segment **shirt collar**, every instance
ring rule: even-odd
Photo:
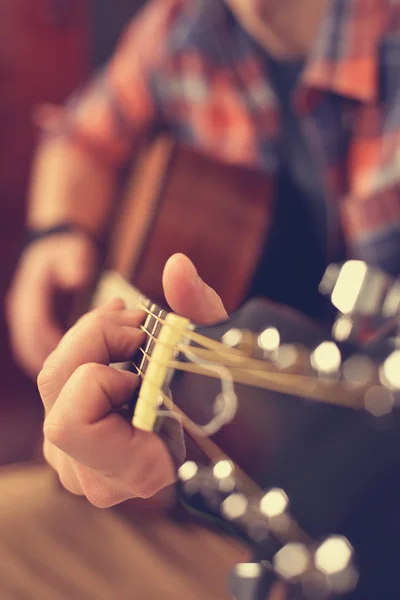
[[[306,63],[301,79],[300,105],[307,106],[309,98],[311,102],[315,91],[329,91],[345,97],[368,103],[377,99],[379,91],[379,47],[388,19],[388,3],[384,0],[330,0],[315,42]],[[223,0],[193,0],[190,5],[188,23],[195,24],[197,30],[204,34],[206,30],[214,29],[214,32],[226,28],[228,23],[232,24],[234,20]],[[222,47],[231,36],[227,35],[224,42],[218,40],[219,51],[218,56],[219,60],[231,55],[237,59],[241,49],[236,46],[239,38],[235,37],[230,48]]]
[[[379,87],[379,59],[378,48],[384,29],[387,17],[385,9],[386,4],[380,0],[332,0],[329,5],[316,41],[307,61],[302,78],[302,83],[305,88],[309,88],[333,92],[343,96],[367,103],[372,102],[377,98]]]

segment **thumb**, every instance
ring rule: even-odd
[[[82,235],[80,238],[74,237],[64,239],[62,244],[58,244],[58,256],[55,256],[54,267],[54,276],[56,283],[61,289],[72,290],[82,288],[90,283],[94,274],[97,261],[97,251],[93,243]]]
[[[222,302],[217,293],[200,278],[195,267],[188,257],[182,254],[175,254],[168,260],[164,269],[163,278],[163,282],[164,292],[168,303],[174,312],[191,320],[199,324],[212,324],[227,319],[227,315]]]

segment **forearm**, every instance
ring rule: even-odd
[[[115,192],[117,177],[115,170],[84,149],[62,137],[54,136],[49,136],[42,141],[36,155],[33,169],[27,219],[28,228],[39,229],[48,228],[64,222],[73,222],[98,235],[103,229],[110,211],[111,203]]]

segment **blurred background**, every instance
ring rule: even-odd
[[[18,256],[23,237],[25,208],[31,162],[38,134],[34,121],[35,110],[43,103],[60,104],[100,65],[109,57],[125,24],[145,2],[141,0],[28,0],[0,1],[0,261],[0,292],[1,312],[0,335],[0,465],[30,459],[38,452],[42,418],[41,407],[34,383],[28,380],[13,362],[10,352],[4,314],[4,299]]]
[[[392,126],[390,109],[398,117],[398,69],[394,69],[394,38],[397,44],[400,36],[393,36],[388,18],[390,43],[388,67],[383,59],[371,65],[358,52],[365,47],[357,38],[364,35],[374,39],[378,37],[378,32],[372,34],[365,23],[374,23],[370,13],[374,4],[357,1],[356,6],[362,16],[358,18],[358,12],[349,10],[346,2],[338,2],[337,27],[344,27],[344,31],[355,38],[351,41],[356,48],[355,58],[347,47],[353,48],[350,42],[345,44],[345,52],[339,47],[342,44],[342,29],[322,42],[338,43],[335,60],[344,61],[332,70],[332,81],[312,81],[303,91],[312,92],[304,97],[310,100],[310,111],[303,114],[300,104],[296,112],[291,105],[294,86],[300,85],[299,78],[310,55],[311,41],[314,41],[315,31],[306,32],[303,41],[300,34],[299,47],[274,34],[274,27],[271,27],[273,43],[276,36],[279,44],[270,46],[269,28],[266,26],[266,37],[261,26],[259,36],[258,26],[263,20],[255,7],[262,4],[251,0],[226,3],[229,16],[228,22],[234,32],[241,31],[243,47],[239,44],[226,47],[232,52],[232,85],[223,61],[220,77],[210,78],[211,101],[205,93],[206,101],[203,102],[205,83],[201,77],[196,81],[196,55],[193,58],[188,52],[180,84],[185,84],[178,88],[171,69],[171,80],[161,78],[160,90],[165,91],[167,106],[170,92],[172,99],[177,90],[184,90],[182,105],[176,103],[184,116],[187,108],[192,120],[193,130],[185,130],[184,118],[176,124],[171,116],[172,125],[166,120],[165,126],[141,134],[136,141],[135,152],[132,152],[132,164],[125,165],[118,171],[117,202],[112,202],[111,219],[107,213],[107,222],[99,235],[103,236],[100,241],[103,259],[107,253],[108,262],[127,279],[134,272],[134,284],[156,303],[163,304],[161,274],[167,258],[176,252],[185,252],[197,266],[200,276],[220,294],[228,314],[233,313],[247,296],[263,296],[283,305],[288,305],[320,321],[324,328],[315,332],[309,322],[304,321],[304,332],[311,331],[309,345],[312,348],[329,334],[337,312],[328,297],[334,287],[339,271],[332,270],[332,287],[328,281],[327,297],[321,294],[317,285],[330,261],[341,263],[352,256],[352,244],[358,241],[358,227],[365,238],[376,240],[375,246],[366,244],[364,255],[372,257],[373,263],[388,270],[380,259],[380,247],[394,248],[389,257],[396,277],[399,273],[399,226],[391,238],[393,223],[399,223],[398,180],[396,166],[392,181],[389,176],[394,166],[398,165],[398,127],[392,140],[392,132],[388,124]],[[35,381],[28,379],[13,359],[6,324],[7,292],[24,243],[28,195],[34,156],[42,126],[45,134],[57,120],[60,110],[43,111],[43,107],[60,107],[72,93],[91,78],[91,74],[111,57],[124,27],[141,7],[150,0],[0,0],[0,466],[43,460],[41,447],[43,412]],[[171,531],[168,526],[158,539],[157,525],[151,514],[146,524],[154,525],[153,545],[157,550],[160,562],[165,567],[166,582],[176,566],[179,579],[184,571],[188,575],[189,586],[192,582],[214,584],[214,578],[221,590],[226,590],[226,572],[240,560],[244,560],[244,551],[239,545],[237,549],[230,540],[222,542],[222,535],[211,539],[203,536],[203,530],[199,528],[199,538],[185,531],[193,552],[186,555],[186,542],[182,544],[176,529]],[[393,521],[391,512],[385,508],[378,510],[382,516],[387,516],[388,525],[380,526],[380,521],[375,519],[376,543],[369,528],[372,520],[368,512],[363,516],[362,510],[353,529],[355,548],[370,549],[371,558],[367,552],[360,572],[374,577],[376,547],[382,548],[387,543],[388,548],[380,554],[391,557],[398,563],[400,524],[397,499],[400,497],[398,469],[400,463],[399,438],[397,435],[397,465],[392,465],[398,495],[393,494],[390,487],[388,494],[382,495],[384,503],[386,500],[397,521]],[[354,322],[352,313],[343,322],[348,330],[341,339],[359,335],[362,342],[365,334],[374,333],[370,313],[357,313],[359,295],[364,300],[361,290],[365,295],[375,289],[377,281],[382,283],[381,294],[371,300],[375,302],[373,317],[377,317],[380,326],[386,319],[389,321],[389,329],[381,328],[382,335],[393,330],[392,314],[384,315],[381,309],[387,292],[391,288],[391,281],[381,278],[381,272],[374,272],[369,281],[364,268],[366,263],[361,263],[362,278],[354,282],[349,277],[340,289],[346,297],[353,298]],[[107,182],[108,169],[104,168],[105,178],[93,177],[89,151],[86,164],[85,153],[71,153],[77,162],[71,164],[85,163],[88,184],[99,181],[93,203],[84,202],[90,196],[79,178],[79,167],[75,179],[70,176],[68,161],[63,154],[59,162],[67,174],[63,182],[72,182],[69,192],[77,190],[77,194],[68,194],[76,200],[77,205],[94,213],[101,202],[99,202],[103,183]],[[360,102],[355,104],[352,94],[355,96],[359,90],[352,90],[358,77],[353,77],[352,69],[348,68],[347,61],[361,78],[366,72],[368,76],[379,67],[383,75],[376,82],[383,87],[376,92],[376,105]],[[126,133],[124,127],[129,121],[121,120],[117,109],[114,117],[102,119],[101,101],[99,111],[93,110],[91,102],[81,111],[89,123],[88,129],[94,124],[104,125],[106,139],[114,124],[117,133]],[[336,460],[337,447],[335,444],[326,444],[318,430],[317,439],[327,448],[327,469],[314,448],[312,450],[318,460],[309,462],[315,465],[314,479],[310,479],[311,498],[314,488],[325,488],[320,472],[330,476],[330,465],[335,463],[331,461],[330,451]],[[286,436],[294,457],[293,465],[289,461],[289,473],[292,465],[295,482],[298,481],[298,488],[302,495],[303,480],[298,476],[298,458],[295,445],[291,445],[292,437],[299,446],[315,444],[312,436],[308,440],[308,428],[302,429],[303,413],[300,410],[298,418],[295,410],[289,416],[295,415],[293,423],[299,418],[299,431],[307,436]],[[387,563],[387,574],[384,565],[378,565],[385,574],[375,571],[379,595],[367,596],[387,600],[390,596],[382,591],[382,582],[387,582],[390,588],[391,561]],[[45,248],[36,263],[40,266],[50,257],[53,262],[50,271],[54,282],[58,280],[54,273],[58,266],[68,264],[68,260],[56,260],[58,245],[53,253]],[[319,22],[322,0],[304,0],[304,5],[311,7],[308,20],[304,19],[304,23]],[[333,375],[342,366],[339,352],[339,362],[331,371],[319,369],[318,363],[307,363],[312,373],[333,382]],[[283,116],[281,133],[275,122],[270,106],[272,92],[275,92]],[[94,100],[106,98],[112,109],[117,96],[109,95],[103,79],[100,79],[100,86],[95,88]],[[244,430],[232,428],[233,435],[247,443],[253,437],[253,421],[250,419]],[[343,438],[343,468],[345,482],[348,473],[360,471],[349,462],[346,437]],[[211,596],[209,593],[203,593],[201,585],[192,597],[176,594],[171,583],[171,598],[202,598],[212,600],[223,596]],[[385,388],[387,382],[380,380],[379,389],[389,407],[388,414],[396,404],[391,391]],[[398,366],[400,357],[398,337],[394,341],[396,374],[394,387],[399,392]],[[58,185],[60,178],[57,169],[48,169],[57,185],[47,194],[50,198],[49,206],[56,192],[63,187]],[[176,547],[181,546],[182,557],[162,545],[162,536],[176,542]],[[243,49],[250,48],[249,55],[255,57],[254,65],[262,66],[257,77],[252,72],[252,61],[240,56]],[[365,400],[375,381],[371,375],[370,361],[367,359]],[[303,369],[303,354],[296,351],[293,363],[289,360],[289,373],[293,367]],[[129,98],[135,103],[141,91],[139,77],[129,89],[135,92]],[[369,455],[365,453],[365,485],[371,481]],[[394,287],[393,304],[398,324],[398,286]],[[85,529],[74,528],[81,535],[75,548],[79,548],[83,538],[91,540]],[[146,546],[146,552],[142,552],[142,543],[138,552],[150,565],[153,557]],[[392,529],[396,537],[396,555],[387,540]],[[263,420],[258,420],[259,439],[269,439],[265,433]],[[338,474],[339,485],[335,488],[340,490],[337,499],[339,505],[342,494],[347,504],[346,494],[341,491],[345,489]],[[325,102],[326,112],[312,110],[320,105],[311,106],[316,99]],[[349,80],[333,92],[328,88],[343,83],[338,75],[348,74]],[[297,18],[285,22],[291,24],[293,31],[302,33]],[[0,570],[7,564],[2,558],[7,557],[8,547],[4,555],[0,539]],[[44,282],[43,287],[48,292],[47,279],[31,276],[31,282]],[[379,489],[378,484],[373,491],[371,503],[367,510],[375,511],[375,491]],[[35,487],[28,488],[24,495],[28,499],[35,498]],[[268,345],[257,349],[263,351],[265,357],[272,356],[272,349]],[[132,555],[122,544],[120,550],[129,563]],[[36,334],[42,322],[34,317],[35,328],[34,341],[41,337]],[[120,77],[124,66],[130,66],[130,56],[127,62],[119,64],[116,70]],[[272,199],[278,207],[270,219],[270,203],[267,200]],[[158,117],[168,115],[163,106],[153,111]],[[380,464],[374,455],[377,481],[380,482]],[[327,427],[330,433],[331,421],[328,411],[322,426]],[[116,88],[123,96],[124,84],[116,77]],[[308,405],[305,405],[305,425],[308,418],[314,423]],[[36,359],[41,355],[24,342],[22,348],[28,348]],[[315,64],[317,76],[320,70],[325,78],[324,64]],[[250,27],[245,18],[247,11],[255,17]],[[362,210],[368,204],[370,208],[370,223]],[[331,197],[339,203],[335,209],[333,203],[328,210],[325,210]],[[8,480],[13,488],[13,472],[20,469],[2,469],[11,473],[11,479]],[[140,38],[146,55],[147,46],[142,39],[149,32],[144,28],[144,34]],[[279,426],[272,436],[272,449],[275,437],[280,440]],[[80,563],[79,550],[72,552],[77,565]],[[295,13],[301,3],[287,3]],[[308,454],[304,454],[304,469],[309,470]],[[305,501],[318,518],[319,510],[315,510],[312,502]],[[54,507],[57,526],[63,519],[59,519],[58,507]],[[359,20],[355,24],[346,21],[355,14]],[[285,59],[276,59],[275,52],[279,58],[283,46],[288,54],[283,53]],[[104,135],[101,131],[94,131],[94,141]],[[358,445],[349,434],[349,448]],[[377,123],[385,123],[377,134],[374,129]],[[112,529],[105,523],[106,541]],[[381,147],[388,155],[381,164]],[[143,539],[149,542],[148,530],[143,529]],[[387,238],[382,238],[383,225],[387,225]],[[199,144],[190,147],[192,134]],[[137,595],[138,600],[151,600],[149,596]],[[219,137],[219,131],[229,132],[225,139]],[[251,407],[246,407],[249,415],[257,418],[257,410],[251,415]],[[96,535],[92,540],[96,553],[98,544]],[[360,429],[360,444],[364,443],[363,428]],[[341,571],[346,575],[350,557]],[[18,533],[11,531],[11,540],[18,539]],[[57,309],[64,306],[64,301],[54,303]],[[127,529],[127,539],[134,538],[132,531]],[[370,590],[368,576],[362,584]],[[268,596],[273,600],[283,600],[283,596]],[[363,376],[352,383],[363,385]],[[260,455],[269,453],[256,445]],[[327,507],[330,504],[323,499],[319,506]],[[43,561],[47,570],[47,554],[43,553]],[[385,432],[381,425],[375,429],[383,435]],[[29,305],[29,292],[22,306]],[[34,523],[29,511],[24,517]],[[25,522],[16,514],[23,530]],[[353,596],[358,599],[366,600],[367,595]],[[300,41],[309,42],[305,51]],[[23,326],[29,319],[16,320]],[[97,175],[102,161],[96,162]],[[31,263],[27,261],[28,271],[32,274]],[[151,266],[148,270],[143,264],[147,260]],[[367,494],[363,494],[366,504],[370,502]],[[125,572],[131,577],[131,564]],[[143,21],[134,34],[142,31]],[[47,198],[40,187],[40,198]],[[115,187],[110,186],[110,193],[115,195]],[[341,436],[327,438],[336,442]],[[91,520],[84,517],[82,521],[86,525]],[[181,534],[187,523],[183,518]],[[22,535],[24,549],[29,547]],[[221,47],[225,50],[225,38],[222,39]],[[208,37],[203,45],[208,51]],[[313,152],[318,149],[318,163]],[[7,500],[7,493],[2,490],[0,493]],[[7,600],[0,590],[0,600]],[[281,368],[277,360],[278,368],[286,369],[283,360]],[[373,139],[369,139],[370,131],[374,131]],[[394,159],[389,152],[396,149]],[[374,414],[365,401],[365,408]],[[392,346],[384,349],[385,352],[392,351]],[[215,9],[214,3],[204,4]],[[131,77],[129,68],[124,76]],[[363,6],[366,13],[364,17],[360,7]],[[321,425],[315,421],[315,431]],[[241,445],[237,444],[238,454],[241,452]],[[178,521],[183,515],[173,515]],[[157,9],[165,6],[162,0]],[[86,142],[83,130],[83,149]],[[233,7],[241,7],[236,14]],[[87,298],[92,290],[85,290]],[[43,465],[29,465],[41,469]],[[333,420],[334,434],[337,421]],[[297,429],[288,428],[289,434]],[[377,180],[381,188],[374,187]],[[82,311],[86,300],[82,298]],[[337,471],[341,475],[340,461]],[[364,288],[364,278],[369,282]],[[68,530],[68,520],[63,523]],[[305,561],[304,574],[309,559]],[[146,108],[139,108],[146,115]],[[367,316],[367,328],[363,320]],[[295,388],[293,394],[300,397]],[[271,176],[273,173],[276,177],[276,183]],[[217,538],[222,545],[214,543]],[[380,229],[376,231],[373,228],[379,225]],[[298,331],[303,331],[301,322]],[[125,515],[132,516],[127,509]],[[161,579],[155,583],[163,585]],[[318,79],[311,69],[311,75]],[[361,124],[357,130],[354,124]],[[336,502],[334,493],[332,505]],[[370,536],[366,542],[363,536]],[[307,380],[303,386],[307,390]],[[349,503],[353,502],[349,493]],[[243,445],[243,452],[246,450],[246,444]],[[357,465],[357,452],[354,465]],[[25,477],[23,468],[20,474]],[[287,499],[286,493],[280,496]],[[98,155],[102,158],[100,147]],[[46,310],[50,304],[45,302]],[[384,405],[382,415],[386,414]],[[64,256],[72,255],[67,251]],[[214,31],[219,35],[218,27]],[[358,59],[362,68],[358,68]],[[363,191],[355,189],[361,186]],[[196,398],[193,400],[193,406],[196,404]],[[230,471],[227,477],[231,481]],[[22,329],[25,332],[29,329],[26,327]],[[69,500],[73,497],[64,495]],[[347,589],[351,589],[352,581]],[[7,503],[13,508],[12,502]],[[372,425],[368,422],[366,428]],[[63,564],[63,554],[60,555]]]

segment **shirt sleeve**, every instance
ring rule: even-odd
[[[165,55],[169,33],[180,12],[182,0],[151,0],[130,23],[112,59],[83,89],[70,99],[56,134],[63,136],[68,140],[113,166],[117,166],[126,160],[139,140],[158,126],[159,107],[151,89],[151,82]]]

